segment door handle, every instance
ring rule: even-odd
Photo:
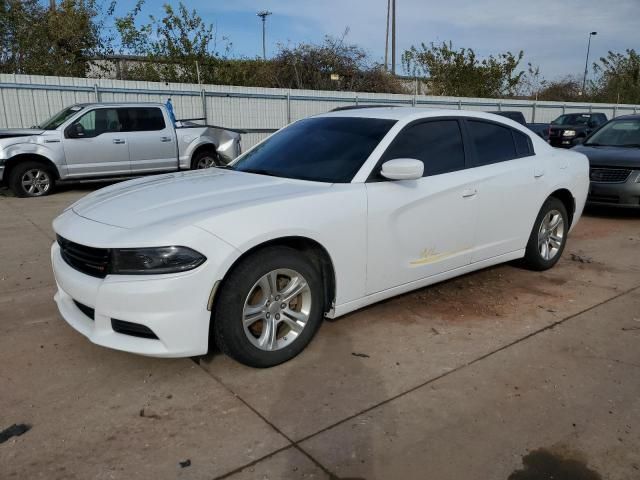
[[[168,137],[164,136],[166,137],[161,137],[161,142],[170,142],[172,141],[171,137]]]
[[[534,178],[539,178],[543,176],[544,176],[545,172],[542,170],[534,170]]]
[[[125,140],[123,139],[113,139],[113,143],[116,144],[124,144],[125,142]]]
[[[462,196],[464,198],[471,198],[477,195],[477,189],[467,189],[463,191]]]

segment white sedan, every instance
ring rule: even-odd
[[[589,186],[587,157],[574,152],[553,149],[533,133],[511,120],[486,113],[402,108],[365,108],[329,113],[297,121],[263,141],[227,167],[142,178],[100,189],[70,206],[52,223],[58,238],[50,251],[58,289],[54,299],[67,322],[98,345],[151,356],[174,357],[204,355],[213,344],[240,362],[257,367],[270,367],[293,358],[308,345],[324,317],[334,318],[386,298],[499,263],[520,259],[533,270],[549,269],[560,259],[569,232],[582,214]]]

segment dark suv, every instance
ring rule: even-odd
[[[585,138],[592,132],[608,121],[605,113],[572,113],[570,114],[563,114],[553,121],[551,123],[549,131],[549,142],[552,146],[557,147],[570,148],[574,145],[573,141],[577,138]]]

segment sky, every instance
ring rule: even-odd
[[[611,50],[622,52],[629,47],[640,51],[640,0],[397,0],[397,64],[404,49],[423,43],[452,41],[454,47],[473,48],[480,57],[507,51],[524,51],[523,68],[529,62],[540,67],[542,75],[547,79],[556,79],[568,75],[583,76],[589,31],[597,31],[598,35],[592,38],[590,64]],[[325,35],[341,36],[348,27],[347,41],[362,46],[375,61],[383,62],[387,0],[183,0],[186,6],[197,11],[204,20],[215,25],[220,48],[223,36],[232,43],[232,56],[254,57],[262,54],[262,25],[255,12],[266,9],[274,13],[267,19],[267,56],[274,54],[279,43],[292,45],[302,42],[320,43]],[[161,14],[162,1],[148,0],[142,14]],[[134,4],[134,0],[120,0],[117,12],[121,14]]]

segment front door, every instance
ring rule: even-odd
[[[125,175],[130,173],[129,162],[129,147],[127,139],[127,134],[122,131],[122,125],[116,109],[110,108],[97,108],[87,112],[76,120],[71,126],[66,129],[63,142],[68,173],[70,177],[102,176],[113,175]],[[82,128],[75,130],[79,124]]]
[[[455,119],[434,119],[410,125],[400,132],[383,156],[379,165],[385,161],[396,158],[412,158],[422,160],[425,168],[423,179],[393,181],[373,178],[366,184],[368,201],[367,294],[372,294],[465,266],[470,263],[474,237],[477,189],[473,178],[465,168],[465,154],[459,121]]]

